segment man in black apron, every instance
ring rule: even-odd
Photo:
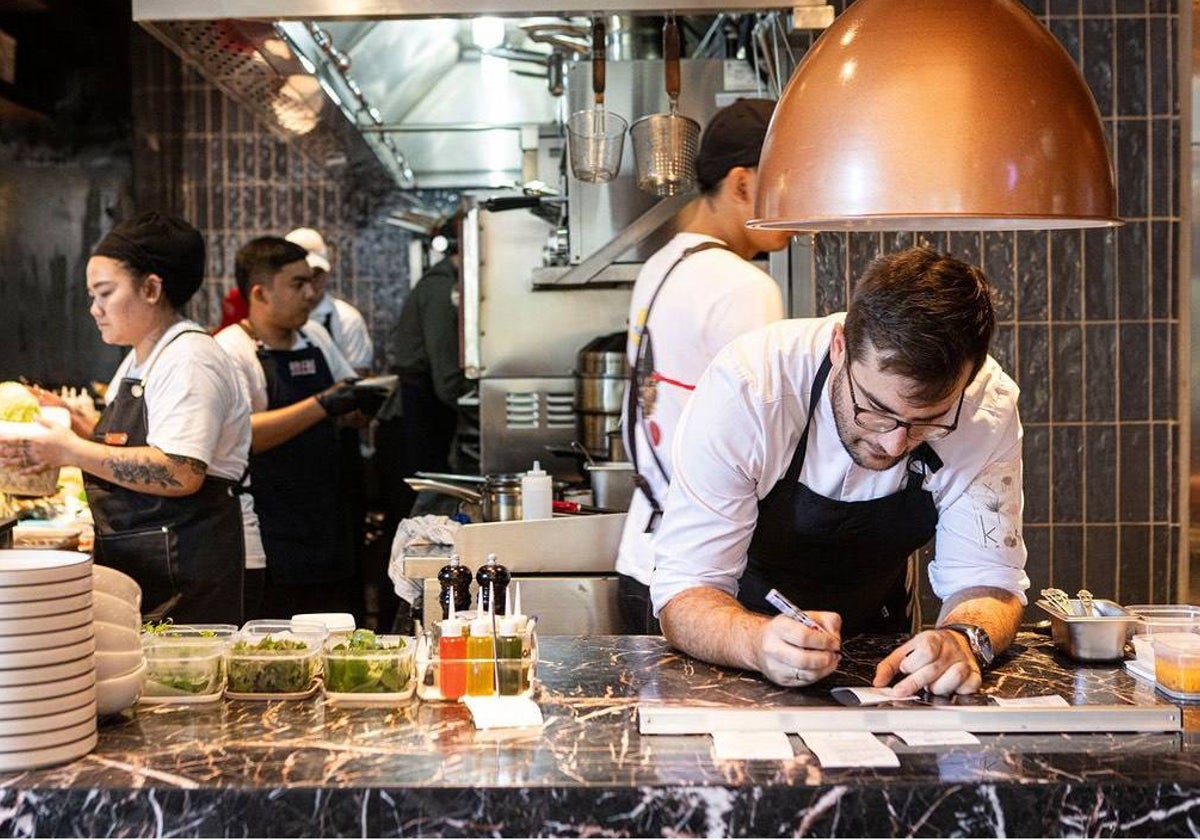
[[[656,546],[657,563],[652,592],[666,636],[679,648],[710,661],[755,669],[782,685],[806,685],[835,671],[843,635],[909,631],[906,583],[909,555],[937,535],[943,608],[936,629],[919,632],[878,664],[875,685],[887,685],[902,674],[898,692],[966,693],[977,689],[994,654],[1012,642],[1023,605],[1025,551],[1020,536],[1020,425],[1016,413],[1016,388],[986,353],[995,322],[986,280],[978,269],[921,247],[877,261],[860,281],[843,324],[841,316],[783,322],[738,339],[717,358],[697,387],[678,433],[677,468]],[[772,588],[812,613],[815,627],[777,613],[766,597]]]
[[[250,460],[250,487],[258,514],[267,561],[266,578],[260,600],[248,608],[258,617],[286,617],[299,612],[352,611],[358,601],[354,587],[355,523],[346,500],[344,471],[341,467],[336,418],[354,412],[359,406],[348,365],[332,346],[323,350],[304,329],[315,293],[311,281],[311,271],[304,248],[278,237],[263,237],[246,244],[237,255],[235,271],[240,290],[249,303],[249,317],[229,330],[241,330],[240,341],[253,343],[255,355],[265,392],[265,406],[252,395],[253,444]],[[343,367],[343,381],[335,381],[327,353],[333,353]]]

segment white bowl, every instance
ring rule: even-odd
[[[92,596],[90,592],[42,600],[4,603],[0,603],[0,621],[18,620],[41,617],[47,617],[70,612],[75,612],[92,606]]]
[[[90,570],[86,570],[85,574],[80,577],[60,582],[17,586],[0,586],[0,604],[29,601],[35,601],[69,596],[92,592],[93,586],[93,578]]]
[[[108,652],[142,650],[138,631],[120,625],[99,621],[95,621],[93,626],[96,638],[96,650]]]
[[[77,626],[58,631],[5,636],[0,636],[0,653],[22,652],[55,648],[77,643],[94,637],[93,621],[89,620]]]
[[[146,666],[143,661],[142,667],[128,674],[114,678],[97,682],[96,687],[99,716],[114,714],[135,705],[142,692]]]
[[[94,654],[96,675],[98,681],[121,677],[138,669],[144,665],[144,654],[139,647],[137,650],[112,652],[98,651]]]
[[[57,679],[47,683],[42,683],[6,686],[0,686],[0,706],[6,708],[12,705],[29,702],[40,702],[53,698],[93,689],[96,681],[94,667],[90,667],[85,671],[71,677]]]
[[[134,579],[123,573],[109,567],[95,564],[92,568],[94,590],[112,595],[128,603],[140,612],[142,593],[140,587]]]
[[[136,608],[127,602],[111,594],[97,590],[93,595],[93,610],[95,621],[99,623],[106,623],[130,629],[136,632],[140,631],[142,623],[140,614]]]
[[[95,641],[91,635],[81,641],[59,647],[41,650],[7,653],[0,653],[0,670],[37,667],[42,667],[72,661],[93,654],[95,649]]]
[[[96,696],[94,682],[90,682],[81,690],[55,697],[40,697],[30,700],[0,703],[0,721],[52,714],[77,708],[80,706],[95,702]],[[46,686],[40,686],[44,690]]]
[[[12,720],[0,720],[0,739],[27,734],[56,732],[89,722],[94,726],[97,712],[94,698],[74,708],[56,712],[47,712],[36,716]]]
[[[92,564],[91,556],[72,551],[27,549],[0,550],[0,585],[13,586],[53,583],[72,580],[85,575]]]

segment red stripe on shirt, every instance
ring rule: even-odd
[[[650,377],[657,382],[661,382],[681,388],[690,391],[694,390],[696,386],[684,383],[667,377],[657,372],[653,372]]]

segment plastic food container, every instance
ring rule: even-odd
[[[1156,638],[1153,644],[1155,657],[1155,676],[1158,689],[1175,700],[1200,701],[1200,634],[1184,634],[1170,638],[1161,635]]]
[[[1188,644],[1192,638],[1200,638],[1200,634],[1173,632],[1134,635],[1131,640],[1136,660],[1145,663],[1148,667],[1153,668],[1155,662],[1154,643],[1158,640],[1163,640],[1175,644]]]
[[[1088,616],[1081,615],[1064,615],[1042,598],[1035,603],[1050,615],[1052,635],[1055,646],[1078,661],[1109,661],[1123,658],[1126,640],[1140,619],[1111,600],[1097,599],[1093,601],[1093,614]],[[1077,600],[1071,599],[1071,606],[1082,613]]]
[[[226,652],[236,631],[234,625],[175,625],[160,629],[145,631],[141,634],[141,644],[146,663],[145,682],[140,702],[144,704],[196,704],[220,700],[226,686]]]
[[[346,637],[330,638],[325,643],[323,654],[324,666],[324,687],[326,698],[340,702],[390,703],[407,700],[413,696],[415,689],[415,662],[416,642],[415,638],[392,635],[377,635],[370,631],[359,630]]]
[[[429,631],[417,640],[416,664],[417,672],[416,691],[419,698],[426,701],[458,700],[466,696],[480,696],[495,695],[498,688],[501,695],[530,697],[534,693],[538,660],[538,642],[534,621],[517,634],[521,641],[521,653],[519,657],[498,656],[486,659],[465,658],[444,660],[438,655],[439,641],[436,630]]]
[[[232,699],[261,700],[302,699],[312,696],[318,687],[321,661],[321,648],[328,634],[323,626],[294,623],[286,620],[277,621],[257,620],[246,624],[232,640],[226,652],[227,684],[225,694]]]
[[[1189,605],[1132,605],[1124,608],[1141,619],[1133,630],[1133,634],[1155,634],[1181,632],[1200,633],[1200,607]]]

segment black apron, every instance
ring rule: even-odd
[[[338,431],[332,418],[326,418],[287,441],[267,451],[250,455],[251,492],[255,501],[271,581],[288,586],[345,580],[353,574],[353,532],[344,497]],[[333,384],[333,376],[322,351],[310,342],[299,350],[273,350],[258,342],[257,354],[267,382],[268,410],[285,407],[317,394]]]
[[[142,587],[142,613],[147,620],[170,618],[177,623],[227,623],[242,624],[242,589],[245,554],[243,522],[237,482],[207,475],[197,493],[182,497],[166,497],[128,489],[85,472],[85,488],[96,526],[95,561],[128,574]],[[147,446],[147,409],[142,395],[157,353],[140,379],[123,378],[115,399],[107,405],[96,427],[93,440],[111,446],[136,447]],[[201,330],[183,330],[164,345],[163,349],[181,335]]]
[[[811,423],[832,364],[827,353],[813,382],[807,422],[785,475],[759,503],[756,529],[748,551],[748,565],[740,583],[738,600],[749,609],[771,615],[777,611],[765,601],[766,592],[775,587],[805,609],[837,612],[843,619],[842,634],[909,632],[905,583],[908,556],[933,538],[939,516],[931,493],[923,488],[924,477],[937,471],[943,464],[927,442],[910,454],[904,487],[890,496],[864,501],[837,501],[817,494],[799,482]]]

